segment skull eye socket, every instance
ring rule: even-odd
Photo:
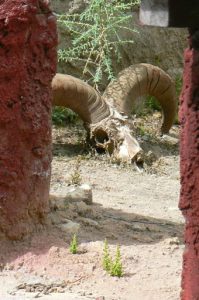
[[[107,132],[102,129],[98,129],[96,133],[95,134],[96,149],[98,153],[105,153],[106,151],[111,155],[113,153],[114,149],[114,142],[111,140],[110,140],[108,135]]]
[[[95,138],[96,142],[100,144],[104,144],[109,140],[108,135],[103,129],[99,129],[99,131],[98,129],[95,135]]]

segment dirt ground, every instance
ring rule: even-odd
[[[183,217],[178,209],[179,191],[180,187],[179,180],[178,126],[174,126],[169,137],[157,137],[154,130],[157,126],[159,116],[153,116],[157,122],[137,119],[138,130],[137,134],[147,155],[143,170],[139,171],[135,166],[118,165],[105,155],[88,152],[82,142],[84,138],[84,131],[81,126],[73,126],[53,130],[53,151],[54,155],[52,167],[51,198],[51,210],[46,225],[39,229],[32,237],[21,242],[2,242],[0,256],[0,300],[19,300],[39,298],[43,300],[169,300],[176,300],[180,298],[180,288],[183,245]],[[121,278],[111,276],[104,271],[102,267],[104,239],[107,239],[111,256],[114,258],[117,245],[120,245],[123,273]],[[81,201],[67,202],[64,196],[74,188],[72,184],[78,182],[91,186],[92,192],[92,204]],[[77,232],[78,242],[78,254],[70,254],[69,248],[73,232]],[[72,226],[65,228],[64,223]],[[143,122],[147,123],[140,127]]]

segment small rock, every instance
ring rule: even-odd
[[[8,290],[8,294],[14,296],[16,295],[16,291],[11,291],[9,292]]]
[[[65,291],[65,289],[60,287],[57,289],[58,294],[59,293],[64,293]]]
[[[69,222],[62,224],[56,226],[62,230],[62,231],[72,234],[77,233],[79,231],[80,225],[79,223],[73,222],[69,220],[67,221]]]
[[[49,217],[52,225],[56,225],[61,223],[61,219],[59,214],[56,212],[52,212],[54,213],[49,213]]]
[[[51,194],[50,197],[50,204],[51,210],[67,210],[69,206],[69,203],[82,202],[86,203],[87,205],[91,205],[92,203],[92,191],[91,187],[87,184],[81,184],[83,185],[77,187],[73,187],[69,189],[68,187],[64,189],[63,189],[55,194]]]
[[[25,288],[26,292],[33,292],[34,291],[32,287],[30,286],[26,286],[26,290]]]
[[[60,250],[58,247],[54,246],[52,246],[49,250],[49,254],[55,254],[53,253],[59,254]],[[46,272],[46,268],[44,268],[45,270]]]
[[[82,202],[82,201],[87,204],[90,205],[92,204],[92,191],[91,187],[87,184],[82,184],[81,186],[77,187],[74,188],[70,190],[70,191],[66,196],[67,200],[70,202]]]
[[[12,264],[10,265],[8,265],[8,270],[14,270],[14,265]]]
[[[142,135],[142,139],[145,141],[149,141],[149,136],[148,135],[144,135],[143,137]]]
[[[177,145],[179,143],[179,139],[171,136],[169,135],[163,135],[161,138],[161,139],[171,145]]]
[[[175,237],[171,239],[170,238],[169,243],[171,245],[179,245],[180,243],[180,241],[178,237]]]
[[[35,294],[37,295],[34,295],[34,298],[40,298],[42,296],[40,292],[38,293]]]
[[[85,195],[84,199],[81,200],[84,201],[87,205],[91,205],[93,201],[92,196],[92,191],[91,187],[87,184],[82,184],[80,187],[81,190],[84,191],[84,195]]]
[[[100,227],[99,223],[96,221],[89,218],[81,217],[81,219],[79,220],[81,220],[83,224],[91,226],[98,228]]]
[[[164,240],[164,243],[167,245],[179,245],[180,243],[180,241],[178,237],[171,237],[173,238],[168,238]]]
[[[78,202],[76,205],[76,210],[79,215],[84,216],[89,214],[90,216],[91,211],[91,207],[88,205],[84,203],[86,202],[80,201],[82,202]]]
[[[66,197],[51,194],[50,196],[49,203],[50,201],[50,206],[51,210],[66,210],[68,207],[68,199],[67,201]]]

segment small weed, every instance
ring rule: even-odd
[[[107,240],[104,241],[103,257],[103,269],[109,273],[111,270],[112,260],[109,253],[109,249]]]
[[[117,248],[115,258],[115,260],[113,261],[110,255],[107,240],[105,240],[104,245],[103,254],[103,258],[102,265],[103,263],[103,268],[106,272],[112,276],[121,277],[123,276],[123,269],[121,259],[121,255],[120,248],[118,245]]]
[[[137,129],[139,135],[141,136],[145,136],[146,134],[145,128],[143,126],[139,126]]]
[[[155,97],[151,96],[147,96],[146,99],[146,105],[145,103],[146,108],[148,108],[153,111],[154,110],[161,111],[161,107],[157,101],[157,99]]]
[[[117,247],[115,261],[112,263],[110,272],[111,276],[122,277],[123,275],[123,269],[121,259],[121,255],[120,248],[118,245]]]
[[[176,125],[180,125],[180,123],[179,118],[177,112],[175,117],[174,124]]]
[[[52,111],[52,121],[54,125],[60,126],[64,126],[66,124],[73,124],[77,121],[78,117],[72,110],[62,107],[54,107]]]
[[[72,254],[77,254],[78,245],[77,241],[77,237],[76,234],[74,234],[72,240],[70,244],[70,248],[69,249]]]
[[[179,99],[181,93],[183,82],[182,76],[178,75],[177,77],[176,75],[175,83],[176,91],[177,99]],[[179,125],[179,121],[178,114],[176,114],[176,118],[175,119],[174,124]]]
[[[154,58],[155,62],[155,65],[160,66],[162,62],[161,53],[157,54],[156,54]]]
[[[176,92],[178,99],[179,97],[182,89],[183,81],[182,76],[181,75],[177,75],[179,76],[176,76],[175,81]]]
[[[78,157],[74,170],[71,176],[71,180],[70,181],[72,185],[80,185],[82,182],[82,178],[80,172],[80,167],[81,157]]]

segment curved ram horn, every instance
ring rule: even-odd
[[[127,68],[120,72],[116,80],[110,83],[106,89],[103,95],[103,99],[107,102],[114,106],[120,113],[124,113],[128,115],[132,112],[132,107],[137,98],[146,95],[150,95],[156,97],[162,108],[163,114],[163,120],[161,128],[161,133],[168,133],[175,119],[177,108],[177,102],[174,82],[172,81],[171,77],[158,67],[148,64],[139,64],[133,65]]]
[[[78,114],[85,124],[86,129],[88,133],[88,138],[91,144],[97,148],[100,148],[107,151],[119,160],[128,161],[134,161],[132,160],[140,161],[142,158],[142,150],[139,144],[135,138],[131,136],[131,132],[127,124],[126,118],[119,114],[116,110],[103,100],[99,93],[93,88],[83,81],[69,75],[60,74],[56,74],[52,81],[52,88],[53,98],[52,102],[53,106],[61,106],[69,108]]]
[[[72,76],[58,73],[54,77],[52,81],[53,102],[53,106],[63,106],[69,108],[79,115],[84,122],[84,123],[93,124],[97,123],[110,115],[110,111],[109,106],[105,101],[103,101],[99,93],[93,88],[89,85],[83,81]]]

